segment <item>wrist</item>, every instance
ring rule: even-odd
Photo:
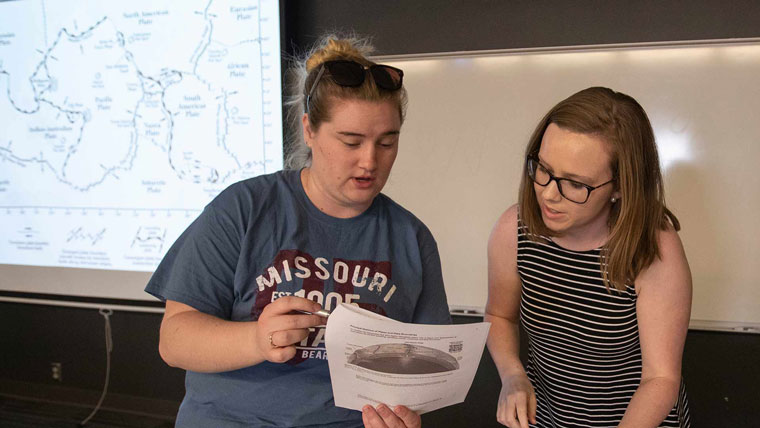
[[[517,364],[512,364],[507,367],[503,370],[500,371],[500,379],[503,383],[507,380],[513,377],[518,376],[527,376],[526,372],[520,362],[515,363]]]
[[[255,365],[266,360],[266,356],[265,351],[262,347],[262,341],[268,341],[268,338],[263,338],[259,336],[266,333],[259,330],[259,325],[257,321],[245,323],[248,331],[246,343],[249,345],[245,347],[248,351],[247,353],[251,361],[251,365]]]

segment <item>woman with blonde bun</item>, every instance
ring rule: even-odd
[[[292,141],[287,148],[286,170],[234,183],[211,202],[171,248],[145,289],[167,303],[160,334],[159,352],[167,364],[187,370],[186,393],[177,417],[177,427],[419,427],[422,419],[405,406],[368,405],[360,412],[334,406],[324,341],[324,317],[299,313],[333,309],[340,303],[350,303],[403,322],[438,324],[450,323],[437,246],[429,230],[416,217],[381,193],[397,154],[406,101],[402,70],[368,61],[369,45],[358,40],[326,37],[290,73],[296,76],[297,93],[289,103]]]

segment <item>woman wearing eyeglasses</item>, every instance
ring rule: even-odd
[[[488,244],[489,294],[485,318],[492,323],[487,344],[503,381],[496,414],[499,422],[511,428],[544,427],[690,427],[685,387],[681,377],[681,359],[689,321],[691,298],[691,275],[678,234],[679,222],[665,206],[662,180],[652,128],[642,107],[631,97],[602,87],[585,89],[560,102],[543,117],[528,143],[518,205],[510,207],[496,223]],[[524,368],[519,357],[518,322],[528,334],[528,362]]]
[[[167,302],[161,329],[160,352],[167,364],[187,370],[186,393],[177,418],[177,427],[314,427],[418,427],[421,418],[407,407],[368,403],[362,413],[334,406],[324,341],[324,317],[299,313],[334,309],[339,303],[350,303],[401,321],[438,324],[450,323],[437,246],[429,230],[410,213],[381,193],[397,154],[406,101],[402,70],[372,63],[366,57],[369,47],[355,40],[327,39],[316,47],[306,61],[291,72],[298,74],[297,93],[290,105],[297,141],[288,148],[287,170],[246,180],[230,186],[212,201],[172,247],[145,290]]]

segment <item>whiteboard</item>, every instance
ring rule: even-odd
[[[692,272],[694,291],[691,325],[701,322],[734,325],[760,325],[760,276],[757,267],[760,256],[758,248],[760,201],[758,168],[760,145],[760,38],[680,44],[613,45],[564,49],[523,50],[409,57],[383,57],[375,59],[402,68],[410,102],[401,137],[399,156],[384,192],[420,217],[434,233],[440,250],[450,307],[483,310],[487,297],[487,241],[492,227],[505,209],[516,202],[525,146],[537,122],[555,103],[588,86],[606,86],[635,97],[648,113],[656,135],[665,182],[667,204],[682,222],[681,236]]]

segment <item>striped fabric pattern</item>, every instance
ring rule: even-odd
[[[527,235],[527,229],[520,223],[518,233],[517,265],[522,284],[521,309],[521,323],[528,335],[529,341],[527,373],[535,389],[538,405],[536,427],[616,427],[621,419],[633,394],[639,385],[641,376],[641,355],[636,316],[636,296],[634,287],[629,285],[624,292],[608,292],[603,282],[600,261],[600,249],[582,252],[566,250],[547,238],[531,241]],[[677,402],[661,427],[690,427],[688,403],[683,380]]]

